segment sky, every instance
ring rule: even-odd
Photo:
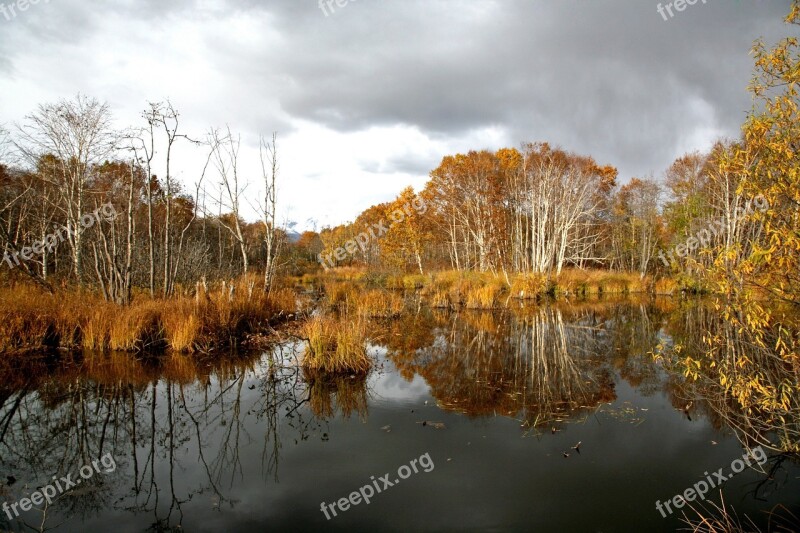
[[[546,141],[619,168],[621,184],[635,176],[660,178],[672,160],[689,151],[708,149],[717,138],[736,138],[752,100],[746,90],[752,75],[751,47],[756,38],[771,44],[793,32],[783,22],[791,0],[700,0],[678,12],[670,1],[630,0],[342,0],[236,0],[105,0],[42,0],[20,12],[17,0],[0,0],[0,124],[13,131],[36,106],[83,94],[110,104],[118,128],[142,126],[141,114],[149,102],[169,99],[181,115],[181,131],[200,139],[211,128],[229,128],[241,136],[244,215],[254,221],[263,189],[257,148],[260,135],[278,134],[280,214],[294,230],[315,229],[350,221],[369,206],[392,199],[407,185],[420,190],[444,156],[474,150],[518,147],[524,142]],[[191,192],[199,179],[206,154],[185,142],[176,151],[177,176]],[[207,189],[215,189],[219,180],[212,174],[204,178]]]

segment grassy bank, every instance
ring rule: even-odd
[[[76,290],[64,290],[51,295],[38,287],[25,284],[0,289],[0,352],[16,352],[47,349],[110,351],[133,351],[197,353],[240,346],[254,335],[259,335],[296,312],[296,295],[292,289],[282,289],[268,295],[257,289],[249,290],[247,280],[239,280],[234,286],[242,288],[232,294],[229,287],[220,286],[191,296],[178,296],[165,300],[138,295],[130,306],[120,306],[106,301],[96,293]]]
[[[425,304],[435,308],[462,309],[494,309],[508,307],[513,301],[590,297],[594,296],[638,294],[671,295],[685,289],[678,281],[668,278],[641,277],[635,273],[620,273],[597,270],[566,270],[556,276],[529,274],[515,274],[444,271],[424,275],[414,274],[403,275],[371,272],[352,268],[340,268],[315,276],[306,275],[301,282],[323,286],[330,307],[354,310],[371,317],[394,317],[402,308],[401,294],[412,292],[421,296]]]

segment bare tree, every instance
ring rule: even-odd
[[[172,294],[172,260],[171,224],[173,183],[172,185],[171,164],[172,153],[176,140],[180,137],[187,138],[179,133],[179,114],[168,100],[165,104],[157,104],[153,111],[157,111],[156,120],[163,128],[166,135],[165,174],[165,198],[164,245],[164,277],[163,294],[165,298]]]
[[[245,190],[247,183],[240,187],[239,166],[239,154],[241,142],[240,136],[234,136],[228,126],[226,135],[221,137],[219,131],[212,129],[208,135],[209,143],[213,148],[214,161],[220,177],[220,194],[219,203],[231,212],[231,222],[226,222],[221,216],[219,221],[228,231],[240,249],[243,265],[243,271],[246,275],[249,266],[247,250],[247,244],[242,227],[242,220],[240,216],[240,199]]]
[[[160,122],[161,112],[161,104],[149,103],[149,109],[143,112],[142,116],[147,123],[147,127],[143,128],[136,134],[131,135],[132,149],[134,151],[136,164],[142,168],[146,176],[145,191],[147,203],[149,270],[149,287],[151,298],[155,293],[155,246],[153,222],[153,181],[155,177],[152,172],[152,165],[155,154],[155,140],[156,134],[155,129]]]
[[[0,125],[0,165],[8,165],[12,162],[10,161],[13,147],[13,143],[8,130],[2,125]]]
[[[71,248],[74,273],[78,282],[82,285],[83,257],[82,253],[85,229],[81,223],[93,167],[108,158],[114,151],[116,138],[111,126],[111,112],[106,104],[79,94],[75,100],[62,100],[55,104],[40,105],[37,111],[27,116],[23,125],[18,127],[20,140],[15,145],[33,167],[43,156],[53,155],[58,168],[55,184],[60,195],[60,204],[67,220],[67,239]]]
[[[282,244],[276,224],[277,220],[277,177],[279,169],[277,146],[277,133],[273,133],[270,143],[262,135],[260,139],[260,158],[262,170],[262,175],[265,187],[265,197],[264,204],[261,209],[265,228],[264,239],[266,250],[266,255],[264,281],[264,289],[267,293],[271,290],[275,274],[277,262]]]
[[[200,207],[200,191],[208,169],[215,151],[215,146],[211,145],[200,178],[195,184],[194,207],[193,213],[191,218],[186,224],[182,230],[180,236],[173,274],[173,282],[177,278],[179,267],[182,257],[187,233],[197,219],[198,210]]]

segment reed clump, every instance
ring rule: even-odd
[[[510,290],[511,296],[518,299],[523,300],[535,299],[540,297],[546,292],[547,284],[545,276],[540,274],[518,274],[513,277]]]
[[[360,374],[368,372],[372,368],[373,362],[366,351],[366,330],[363,322],[327,316],[318,316],[311,317],[302,327],[302,334],[309,345],[302,362],[303,367],[307,370],[331,373],[343,373]]]
[[[654,290],[657,295],[672,295],[679,291],[678,283],[672,278],[660,278],[654,282]]]
[[[404,301],[402,297],[395,292],[377,289],[363,292],[357,299],[357,312],[359,316],[366,318],[393,318],[401,315],[404,308]]]
[[[651,283],[648,277],[643,278],[638,273],[614,272],[599,270],[564,269],[554,280],[557,295],[563,294],[580,296],[604,294],[618,294],[641,293],[649,292]]]
[[[482,287],[474,288],[467,293],[466,302],[467,309],[482,309],[487,310],[499,307],[500,296],[504,291],[504,287],[500,285],[491,283]]]
[[[335,281],[329,281],[324,284],[324,288],[327,299],[327,303],[330,308],[349,309],[357,299],[357,288],[354,283]]]

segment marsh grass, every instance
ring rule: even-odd
[[[346,317],[314,316],[305,323],[302,328],[302,335],[309,345],[303,358],[302,365],[306,370],[319,372],[361,374],[366,373],[372,368],[373,362],[366,351],[366,326],[361,320],[351,320]]]
[[[657,295],[672,295],[680,290],[677,281],[671,278],[660,278],[654,282],[654,290]]]
[[[454,309],[492,309],[508,307],[513,300],[539,300],[543,298],[565,298],[625,294],[672,294],[675,289],[675,282],[670,279],[659,280],[658,286],[649,275],[643,278],[637,273],[622,273],[596,269],[592,270],[569,268],[556,275],[528,273],[508,274],[502,272],[440,271],[427,274],[395,274],[348,269],[326,273],[320,276],[320,282],[324,285],[330,309],[356,311],[362,302],[364,290],[379,288],[390,291],[401,291],[418,294],[430,307]]]
[[[648,277],[642,278],[638,273],[624,273],[594,270],[567,269],[554,279],[550,292],[555,296],[568,295],[585,296],[605,294],[626,294],[651,292],[651,282]]]
[[[357,312],[359,316],[366,318],[392,318],[400,316],[404,308],[404,298],[395,292],[377,289],[373,289],[362,293],[356,299]]]
[[[704,504],[687,504],[692,513],[684,512],[682,520],[688,527],[683,529],[695,533],[746,533],[762,531],[750,517],[739,518],[732,506],[726,504],[724,498],[720,492],[721,502],[717,503],[710,500]],[[781,532],[787,533],[796,531],[796,524],[800,523],[795,515],[784,506],[779,504],[766,513],[769,517],[769,524],[768,531]]]
[[[510,291],[512,297],[523,300],[534,299],[541,297],[546,292],[547,286],[547,282],[544,275],[532,274],[517,274],[512,279]]]
[[[194,296],[177,296],[166,300],[154,299],[141,295],[128,307],[107,302],[93,292],[67,291],[51,294],[30,285],[18,285],[0,290],[0,351],[18,352],[51,348],[96,350],[103,352],[113,350],[145,352],[157,352],[169,349],[176,352],[204,352],[226,347],[235,347],[245,338],[283,320],[297,312],[296,294],[290,289],[279,289],[269,295],[247,283],[247,278],[234,283],[239,289],[231,293],[229,285],[201,291]]]
[[[496,284],[489,284],[482,287],[472,289],[467,293],[466,302],[467,309],[494,309],[499,307],[500,296],[504,292],[503,287]]]

